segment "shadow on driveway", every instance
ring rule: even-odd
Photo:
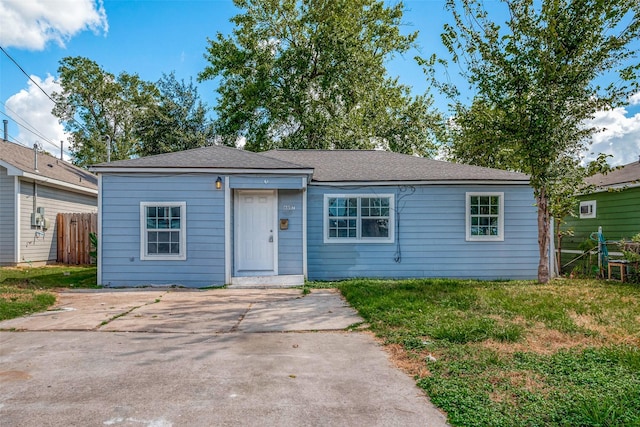
[[[199,292],[137,291],[62,293],[55,311],[0,323],[0,328],[24,332],[0,332],[0,426],[78,425],[145,426],[446,426],[445,418],[427,399],[411,378],[391,365],[385,353],[368,333],[347,331],[348,327],[363,321],[335,290],[315,290],[305,297],[296,289],[252,290],[225,289]]]

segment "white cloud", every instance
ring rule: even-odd
[[[28,88],[13,95],[5,102],[6,112],[18,126],[19,132],[15,139],[32,147],[34,142],[39,142],[45,150],[57,157],[60,155],[59,149],[60,141],[64,141],[65,150],[69,149],[68,138],[57,118],[51,114],[53,103],[32,81],[28,81]],[[43,80],[37,76],[33,75],[30,77],[45,91],[50,94],[62,90],[58,82],[50,75]]]
[[[620,107],[611,110],[598,112],[595,117],[589,124],[603,130],[593,136],[593,143],[589,148],[588,153],[585,153],[585,160],[593,160],[599,152],[614,155],[608,162],[613,166],[624,165],[638,160],[640,153],[640,113],[629,116],[628,112],[625,108]],[[640,95],[636,94],[630,98],[630,105],[640,103]]]
[[[636,93],[629,98],[629,101],[630,105],[636,105],[640,104],[640,92]]]
[[[105,34],[108,30],[106,13],[101,0],[0,0],[0,15],[2,22],[0,29],[0,44],[4,47],[13,47],[40,50],[44,49],[48,41],[53,41],[64,47],[65,42],[78,33],[85,30],[91,30],[97,34],[101,29]]]

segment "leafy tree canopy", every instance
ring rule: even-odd
[[[245,11],[231,19],[237,25],[231,37],[218,34],[214,40],[209,40],[206,57],[210,63],[198,77],[203,80],[220,78],[216,133],[227,145],[236,145],[241,139],[246,141],[245,148],[256,151],[278,148],[315,148],[319,149],[342,148],[368,149],[378,147],[400,152],[428,155],[435,149],[430,137],[436,118],[430,111],[431,99],[426,96],[410,97],[410,89],[387,75],[385,62],[395,55],[407,52],[415,42],[417,33],[402,35],[399,30],[402,16],[402,3],[388,8],[379,0],[234,0],[235,5]]]
[[[446,25],[442,39],[475,95],[473,104],[467,107],[460,99],[458,89],[449,83],[438,83],[440,89],[454,99],[454,115],[449,131],[452,156],[461,160],[521,171],[530,175],[538,209],[540,260],[538,280],[545,283],[549,279],[548,256],[550,201],[560,182],[568,176],[568,172],[581,152],[588,146],[595,130],[585,124],[597,111],[625,103],[630,95],[639,89],[637,52],[630,44],[640,36],[640,3],[634,0],[501,0],[508,10],[507,22],[502,27],[491,20],[481,0],[448,0],[447,7],[453,14],[454,25]],[[433,77],[436,63],[433,58],[423,62]],[[614,83],[605,85],[597,84],[604,79]],[[575,178],[575,189],[582,179]]]
[[[157,91],[153,85],[142,80],[135,74],[122,73],[116,76],[102,69],[96,62],[84,57],[67,57],[62,59],[58,70],[62,92],[52,94],[56,104],[52,112],[65,125],[65,130],[71,134],[71,149],[74,163],[81,166],[107,161],[107,139],[111,140],[111,160],[127,159],[140,153],[140,141],[136,134],[136,126],[142,115],[154,101]]]
[[[137,125],[137,132],[141,141],[141,155],[145,156],[150,155],[178,151],[205,146],[213,143],[214,135],[213,125],[206,116],[207,106],[201,101],[196,87],[192,82],[178,81],[173,73],[163,75],[156,85],[159,92],[154,104],[145,111]]]
[[[214,136],[213,125],[206,116],[207,106],[201,102],[195,85],[191,82],[178,81],[174,73],[166,74],[155,84],[140,79],[137,75],[123,72],[117,76],[102,69],[96,62],[84,57],[68,57],[61,60],[59,70],[62,92],[52,94],[56,104],[52,112],[65,126],[65,130],[71,134],[71,150],[75,165],[84,166],[107,161],[107,141],[111,146],[110,160],[115,160],[189,149],[211,144]]]

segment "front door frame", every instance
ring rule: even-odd
[[[233,228],[233,257],[232,270],[234,276],[247,275],[238,271],[237,261],[238,259],[238,239],[240,235],[239,230],[239,221],[237,221],[237,217],[240,210],[241,197],[242,193],[263,194],[271,198],[272,208],[272,220],[271,227],[273,239],[273,270],[263,271],[256,270],[255,276],[277,276],[278,274],[278,221],[278,191],[270,189],[269,190],[259,189],[236,189],[233,194],[234,204],[233,217],[234,215]]]

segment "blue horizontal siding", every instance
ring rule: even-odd
[[[413,193],[395,187],[339,188],[311,185],[308,189],[308,275],[310,280],[336,280],[355,277],[405,278],[426,277],[474,278],[483,279],[533,279],[537,276],[538,254],[536,212],[532,190],[527,186],[479,186],[475,185],[431,186],[416,186]],[[395,193],[400,226],[394,243],[323,243],[323,203],[325,194],[384,194]],[[467,242],[465,230],[465,207],[466,193],[480,191],[504,192],[504,242]],[[394,260],[399,248],[401,257],[399,263]]]
[[[278,194],[278,221],[281,219],[288,219],[288,230],[279,230],[278,235],[278,274],[283,275],[299,275],[303,274],[303,253],[302,249],[303,245],[302,236],[302,193],[298,190],[280,190]],[[290,208],[285,210],[285,206]]]
[[[224,192],[216,190],[213,185],[215,178],[210,175],[111,175],[107,174],[102,176],[102,247],[101,284],[111,286],[176,285],[199,287],[224,284]],[[140,261],[140,204],[144,202],[186,202],[186,241],[187,259],[182,261]]]
[[[233,189],[302,189],[304,181],[307,177],[297,176],[277,177],[267,176],[229,176],[229,187]]]
[[[393,187],[337,188],[312,185],[308,187],[308,275],[311,280],[334,280],[353,277],[389,277],[393,278],[430,277],[529,279],[536,277],[538,258],[536,213],[531,188],[524,186],[418,186],[413,193]],[[214,190],[214,177],[206,174],[168,175],[107,175],[102,177],[102,284],[114,286],[166,285],[172,284],[196,287],[224,284],[224,191]],[[395,193],[400,225],[394,243],[358,243],[324,244],[323,239],[323,212],[324,194],[384,194]],[[140,261],[140,205],[142,201],[186,202],[187,259],[183,261]],[[504,224],[505,238],[504,242],[466,242],[465,237],[465,194],[469,191],[504,192],[505,212]],[[302,274],[303,257],[302,236],[302,191],[281,188],[278,193],[278,219],[289,219],[289,229],[278,231],[279,253],[279,274]],[[401,256],[399,263],[394,261],[399,249]],[[250,185],[245,179],[237,184]]]

